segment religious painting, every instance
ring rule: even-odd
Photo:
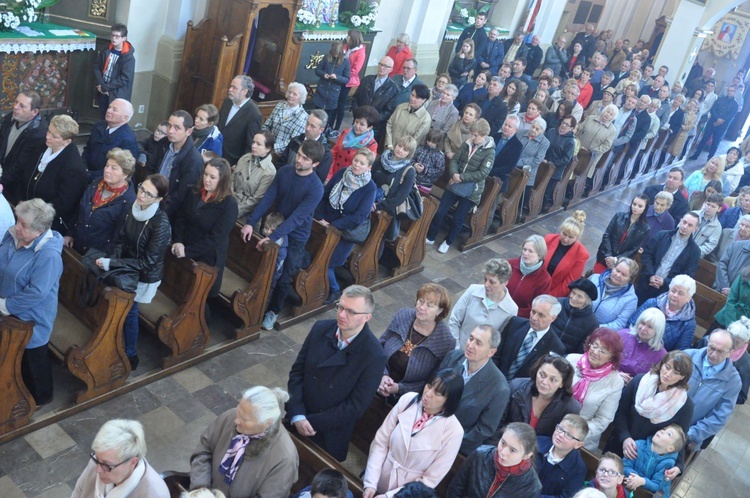
[[[338,19],[340,0],[303,0],[302,9],[312,13],[315,15],[316,20],[323,24],[335,24]]]
[[[725,22],[723,22],[721,29],[717,36],[718,41],[727,43],[731,43],[735,33],[737,29],[736,25]]]
[[[712,28],[713,34],[706,38],[702,48],[703,51],[707,50],[710,51],[718,57],[723,57],[737,59],[750,31],[750,20],[748,17],[734,13],[729,13],[716,22]]]
[[[67,107],[67,87],[69,64],[69,54],[58,52],[46,52],[44,53],[0,54],[0,80],[2,84],[0,88],[0,109],[12,109],[18,90],[34,90],[42,97],[42,109],[57,109]]]

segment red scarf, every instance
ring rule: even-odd
[[[125,185],[119,188],[112,188],[108,187],[105,181],[101,180],[94,194],[93,199],[92,211],[112,201],[125,192],[128,189],[129,185],[126,181]],[[111,195],[105,199],[102,194],[105,190],[111,193]]]
[[[491,498],[498,490],[509,476],[519,476],[527,472],[531,467],[531,459],[523,460],[518,464],[514,466],[507,467],[500,464],[498,458],[498,452],[496,451],[494,456],[494,460],[496,472],[495,478],[491,486],[487,495],[487,498]]]
[[[204,189],[206,188],[201,188],[201,198],[204,203],[208,203],[211,199],[215,197],[215,193],[210,194]]]

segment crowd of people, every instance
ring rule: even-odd
[[[298,475],[299,456],[281,418],[341,462],[346,458],[355,424],[378,395],[394,406],[372,442],[364,475],[365,497],[420,496],[414,487],[435,488],[447,474],[459,453],[468,458],[448,488],[448,496],[571,496],[588,485],[612,497],[639,487],[666,492],[684,467],[685,449],[705,448],[747,396],[750,379],[750,285],[750,174],[743,169],[750,142],[715,157],[717,147],[738,109],[742,77],[716,96],[712,69],[669,87],[665,65],[655,73],[648,50],[588,26],[567,46],[563,36],[543,54],[538,35],[525,44],[523,33],[502,41],[481,12],[458,40],[454,60],[432,89],[420,81],[405,33],[379,62],[376,74],[358,78],[365,60],[362,33],[352,28],[344,43],[335,42],[315,71],[320,79],[308,114],[306,86],[293,82],[265,123],[253,99],[253,79],[243,74],[232,79],[224,105],[174,111],[145,143],[139,144],[128,124],[134,112],[127,92],[114,92],[118,72],[127,72],[133,56],[125,25],[112,26],[112,41],[95,69],[103,114],[80,155],[74,141],[79,125],[66,114],[44,120],[38,93],[23,90],[0,128],[3,196],[14,206],[0,248],[0,313],[36,322],[21,364],[23,379],[38,405],[49,403],[54,395],[47,348],[56,313],[63,245],[87,256],[103,271],[131,271],[135,302],[124,323],[125,349],[133,369],[138,368],[138,303],[151,303],[162,280],[166,253],[203,262],[220,269],[208,299],[218,296],[232,228],[238,220],[245,243],[279,245],[279,254],[262,328],[271,330],[290,293],[294,274],[310,262],[306,247],[314,219],[342,230],[329,267],[330,293],[325,303],[335,305],[336,319],[318,321],[310,331],[290,371],[287,391],[257,386],[207,428],[191,458],[191,487],[214,496],[287,496]],[[635,156],[660,129],[669,130],[671,156],[684,155],[691,137],[699,137],[693,159],[710,143],[708,163],[687,178],[681,168],[670,169],[665,184],[650,186],[609,222],[597,251],[594,272],[586,279],[583,272],[592,250],[580,242],[587,214],[578,210],[553,233],[526,237],[516,258],[490,260],[482,267],[483,281],[467,288],[455,306],[447,289],[431,282],[419,289],[413,305],[398,311],[378,340],[368,326],[377,305],[369,289],[356,285],[341,289],[334,271],[367,236],[371,211],[381,210],[393,216],[385,240],[398,237],[400,213],[414,187],[427,194],[444,172],[449,180],[424,244],[434,245],[454,204],[453,220],[437,252],[446,253],[480,200],[488,175],[507,182],[514,167],[529,170],[532,183],[542,159],[555,166],[545,202],[571,159],[582,146],[598,158],[611,149]],[[127,496],[167,496],[163,483],[146,461],[143,429],[133,421],[109,421],[100,430],[74,497],[124,488]],[[716,288],[728,301],[701,343],[695,343],[695,274],[700,257],[718,261]],[[305,491],[314,497],[347,497],[341,476],[323,474]],[[594,480],[586,484],[580,448],[594,451],[605,449]],[[352,125],[340,132],[351,91]],[[724,205],[725,194],[738,196],[736,208]]]

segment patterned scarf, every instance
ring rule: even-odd
[[[399,159],[395,158],[392,150],[387,150],[380,157],[382,166],[386,171],[390,173],[394,173],[409,165],[411,163],[410,159]]]
[[[122,187],[116,188],[110,188],[104,180],[101,180],[94,194],[92,204],[92,211],[93,211],[107,204],[117,198],[127,190],[129,186],[129,182],[126,182]],[[104,198],[103,194],[105,190],[111,194],[108,198]]]
[[[343,211],[343,206],[353,192],[362,187],[367,185],[371,180],[371,171],[367,171],[359,175],[355,175],[352,171],[351,167],[347,167],[344,172],[342,179],[332,188],[329,197],[329,201],[332,207],[339,211]]]
[[[227,485],[231,485],[236,476],[238,470],[243,461],[246,447],[253,441],[261,439],[267,435],[273,425],[260,434],[255,435],[237,434],[230,442],[229,447],[220,464],[219,469],[224,475],[224,480]]]
[[[531,459],[522,460],[520,463],[514,466],[507,467],[500,465],[498,458],[498,452],[495,450],[494,460],[496,472],[496,475],[487,495],[487,498],[491,498],[494,494],[501,486],[509,476],[519,476],[525,473],[531,468]]]
[[[371,129],[363,134],[361,135],[355,135],[353,127],[352,127],[345,131],[345,135],[343,139],[342,146],[346,149],[358,149],[365,148],[374,138],[374,131]]]
[[[649,419],[653,424],[659,424],[671,420],[675,415],[683,406],[687,399],[687,390],[672,387],[662,392],[658,392],[659,379],[659,375],[649,372],[644,375],[641,380],[637,389],[635,397],[635,408],[638,413],[645,418]]]
[[[592,382],[598,381],[609,375],[614,369],[612,363],[610,362],[599,368],[592,368],[589,362],[588,355],[586,351],[577,362],[577,367],[579,370],[581,378],[573,387],[573,397],[582,405],[587,394],[589,386]]]
[[[428,421],[432,419],[435,416],[423,411],[422,416],[416,420],[413,426],[412,433],[417,433],[423,429],[426,425]]]

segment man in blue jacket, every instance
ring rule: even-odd
[[[107,153],[116,147],[121,149],[130,151],[134,158],[138,158],[138,143],[132,130],[128,124],[133,114],[133,108],[131,103],[124,99],[115,99],[109,105],[106,111],[104,120],[98,121],[94,126],[82,154],[82,158],[88,171],[89,181],[101,176],[107,160]]]
[[[483,52],[477,52],[475,47],[475,53],[479,54],[477,58],[480,71],[488,70],[492,76],[496,75],[503,60],[505,53],[504,47],[502,42],[499,38],[499,32],[498,28],[492,28],[489,33],[488,39]]]

